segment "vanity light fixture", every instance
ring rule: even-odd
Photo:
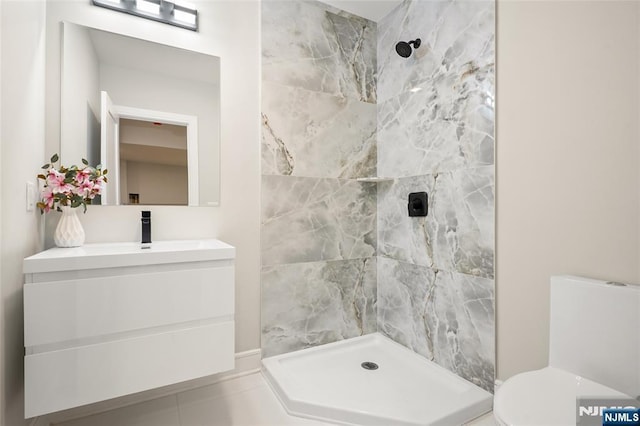
[[[181,2],[162,0],[92,0],[93,5],[102,7],[149,19],[190,30],[194,31],[198,31],[198,12],[193,6],[187,5]]]

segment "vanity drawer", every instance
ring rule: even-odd
[[[25,417],[31,417],[108,399],[217,373],[234,368],[234,325],[233,320],[139,337],[77,347],[25,356]]]
[[[226,266],[179,270],[154,273],[144,273],[24,284],[25,346],[30,347],[129,332],[144,329],[220,317],[231,319],[234,312],[234,266]]]

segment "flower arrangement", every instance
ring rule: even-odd
[[[41,201],[36,204],[41,209],[41,214],[46,213],[55,208],[57,211],[61,211],[60,206],[68,206],[75,208],[82,205],[86,213],[88,203],[96,196],[101,194],[103,186],[107,181],[106,175],[108,170],[102,170],[100,164],[96,167],[90,167],[86,159],[82,159],[83,167],[74,166],[54,168],[54,164],[59,161],[59,156],[56,154],[51,157],[50,162],[41,167],[45,172],[36,176],[45,182],[41,192]]]

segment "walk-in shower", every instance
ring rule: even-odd
[[[262,2],[262,129],[261,296],[263,372],[290,413],[356,424],[462,424],[490,409],[494,378],[494,62],[494,2],[440,2],[405,0],[377,23],[317,1],[276,1]],[[408,194],[428,194],[428,215],[410,215],[407,207]]]

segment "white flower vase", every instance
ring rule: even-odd
[[[76,212],[76,209],[69,206],[60,206],[62,214],[54,233],[54,240],[57,247],[78,247],[83,245],[85,240],[85,233]]]

